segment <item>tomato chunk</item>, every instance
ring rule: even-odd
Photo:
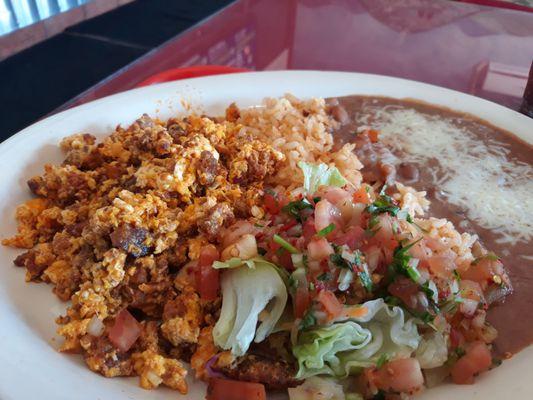
[[[211,301],[217,298],[220,285],[219,280],[219,271],[213,268],[212,267],[213,262],[219,259],[219,253],[214,245],[208,245],[201,249],[200,255],[195,273],[196,284],[197,290],[200,295],[201,299]]]
[[[378,141],[379,131],[370,129],[366,131],[366,132],[369,138],[372,143],[376,143]]]
[[[419,362],[413,358],[402,359],[394,360],[385,364],[378,370],[374,371],[374,383],[377,388],[387,391],[410,393],[413,393],[421,389],[424,383],[424,379]]]
[[[294,310],[296,318],[302,318],[307,310],[309,306],[310,302],[309,292],[307,287],[299,287],[296,292],[294,303]]]
[[[222,379],[216,378],[212,378],[209,382],[207,393],[206,400],[266,400],[266,392],[263,384],[256,383]]]
[[[278,200],[278,199],[271,194],[266,193],[264,197],[264,204],[266,211],[272,215],[276,215],[280,213],[281,209],[281,206]]]
[[[139,337],[141,333],[141,327],[139,323],[130,313],[127,309],[123,309],[116,315],[114,324],[110,330],[108,336],[112,344],[120,350],[126,352],[129,350]]]
[[[310,259],[319,261],[328,257],[334,253],[334,249],[325,238],[320,238],[309,242],[307,247],[308,255]]]
[[[343,310],[343,306],[336,297],[332,291],[326,290],[322,290],[319,294],[317,298],[318,301],[321,302],[325,310],[331,318],[335,318],[341,314]]]
[[[470,345],[466,351],[466,354],[457,361],[452,368],[451,375],[453,382],[457,384],[472,384],[476,375],[490,368],[492,361],[491,353],[486,344],[482,342],[475,342]]]
[[[367,191],[367,186],[363,185],[353,194],[353,198],[354,202],[358,203],[369,204],[372,202],[370,198],[369,194]]]
[[[334,243],[339,246],[346,245],[352,250],[355,250],[360,243],[361,243],[365,236],[365,231],[362,227],[358,226],[350,226],[345,233],[338,234],[333,240]]]

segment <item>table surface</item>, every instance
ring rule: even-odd
[[[135,87],[142,81],[154,74],[170,68],[212,64],[234,66],[257,70],[303,69],[350,71],[388,75],[420,81],[454,89],[488,99],[514,109],[519,108],[529,69],[533,59],[533,13],[495,8],[443,0],[240,0],[162,45],[59,108],[63,109]]]

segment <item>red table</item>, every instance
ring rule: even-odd
[[[232,66],[256,70],[301,69],[353,71],[396,76],[434,84],[477,95],[515,109],[519,107],[533,57],[533,13],[495,8],[444,0],[240,0],[194,27],[170,40],[64,105],[63,109],[134,87],[154,74],[170,68],[212,64]]]

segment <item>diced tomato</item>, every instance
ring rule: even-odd
[[[281,232],[283,232],[287,231],[298,224],[299,223],[295,220],[292,220],[282,226],[280,229]]]
[[[471,299],[477,301],[483,301],[483,294],[480,285],[476,282],[465,279],[463,279],[459,282],[460,292],[463,299],[468,298],[466,299]]]
[[[302,233],[306,243],[308,243],[316,233],[314,219],[313,217],[307,219],[303,226],[303,231]]]
[[[450,330],[450,344],[452,348],[454,348],[459,347],[463,345],[465,341],[465,339],[462,333],[456,329],[452,327]]]
[[[268,245],[270,249],[272,252],[276,252],[277,250],[281,248],[281,245],[276,242],[272,239],[269,243]]]
[[[370,198],[369,194],[367,191],[367,187],[366,185],[362,185],[353,195],[353,201],[357,203],[369,204],[372,202]]]
[[[296,318],[302,318],[309,307],[310,301],[309,292],[306,283],[305,287],[299,287],[296,291],[294,302],[294,311]]]
[[[358,226],[351,226],[345,233],[341,233],[336,236],[333,240],[335,244],[340,246],[343,245],[347,245],[351,250],[355,250],[358,246],[365,236],[365,231],[362,227]]]
[[[281,210],[281,206],[277,198],[272,195],[273,194],[268,194],[268,193],[264,195],[264,205],[267,212],[273,215],[275,215],[279,214]]]
[[[311,260],[318,260],[326,259],[329,255],[334,253],[334,249],[325,238],[314,239],[314,240],[310,241],[307,247],[308,255]]]
[[[316,204],[315,211],[315,225],[316,233],[327,227],[333,222],[338,230],[341,226],[342,220],[339,209],[327,200],[323,199]]]
[[[123,352],[127,352],[133,345],[139,337],[141,333],[141,327],[138,321],[132,316],[128,310],[124,308],[116,315],[114,323],[109,332],[108,337],[113,345]]]
[[[366,131],[366,132],[369,138],[372,143],[376,143],[378,141],[379,131],[371,129],[370,129]]]
[[[505,271],[502,264],[500,260],[485,257],[474,264],[469,266],[465,271],[460,274],[463,279],[474,281],[480,284],[482,288],[486,288],[489,282],[493,282],[494,275],[495,276],[501,277],[505,275]]]
[[[364,251],[366,257],[366,261],[368,266],[369,271],[372,272],[376,271],[380,265],[380,263],[382,256],[382,251],[377,246],[373,245],[368,248],[368,249]]]
[[[391,361],[385,364],[379,369],[373,371],[371,378],[376,388],[388,391],[407,393],[413,393],[421,389],[424,383],[424,379],[419,362],[414,358],[406,358]]]
[[[219,280],[219,271],[212,267],[213,262],[219,259],[219,253],[215,246],[210,244],[202,248],[195,273],[196,285],[197,291],[199,292],[201,299],[209,301],[215,300],[218,294],[220,285]]]
[[[377,217],[378,223],[374,228],[376,231],[374,237],[375,240],[380,243],[382,247],[393,249],[397,247],[398,243],[395,237],[395,226],[394,222],[397,222],[397,220],[392,218],[389,214],[381,214]]]
[[[477,341],[471,344],[466,350],[466,354],[455,363],[451,370],[451,376],[454,383],[459,384],[470,384],[474,382],[474,378],[476,375],[489,369],[492,363],[492,359],[490,351],[485,343]]]
[[[332,319],[342,314],[343,310],[343,306],[336,297],[332,291],[326,290],[322,290],[318,295],[317,299],[323,306],[325,310]]]
[[[455,261],[452,257],[445,255],[440,255],[436,256],[433,256],[428,259],[428,263],[430,271],[435,275],[440,278],[444,279],[451,278],[452,274],[456,267]]]
[[[419,291],[418,284],[407,278],[399,277],[392,283],[388,286],[388,290],[390,294],[402,300],[407,306],[412,307],[416,306],[417,302],[415,297]]]
[[[438,251],[440,252],[444,251],[448,249],[448,246],[439,239],[438,238],[426,237],[424,241],[428,248],[434,251]]]
[[[290,271],[294,270],[294,267],[290,253],[284,249],[278,253],[278,260],[279,264],[287,270]]]
[[[335,186],[322,186],[319,190],[315,195],[324,199],[328,200],[331,204],[336,205],[342,202],[350,199],[350,195],[347,191]]]
[[[224,230],[221,235],[222,241],[222,248],[224,249],[238,241],[241,237],[247,234],[255,235],[258,231],[258,228],[256,227],[248,221],[244,220],[238,220],[238,221]]]
[[[266,400],[266,393],[264,384],[248,382],[215,378],[211,378],[208,386],[206,400]]]
[[[416,242],[415,242],[413,246],[409,249],[409,253],[410,253],[412,257],[419,259],[421,262],[427,260],[432,254],[431,250],[426,246],[426,242],[425,240],[421,240]]]

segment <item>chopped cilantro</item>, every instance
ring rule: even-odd
[[[328,226],[320,230],[317,234],[318,236],[322,237],[326,236],[330,233],[335,229],[335,225],[334,223],[330,223]]]
[[[315,291],[315,286],[313,282],[309,282],[309,290],[313,291],[314,289]]]
[[[386,395],[384,391],[380,389],[381,390],[378,390],[377,394],[372,397],[372,400],[384,400],[386,399]]]
[[[400,299],[396,297],[392,296],[386,296],[384,299],[385,303],[390,306],[398,306],[402,303]]]
[[[426,311],[422,313],[415,316],[425,323],[429,325],[433,325],[431,323],[434,321],[435,317],[436,316],[432,314]],[[412,311],[411,313],[413,313]]]
[[[429,281],[428,281],[421,285],[421,289],[423,293],[425,293],[428,299],[429,300],[433,299],[433,298],[435,294],[433,290],[429,287]]]
[[[452,272],[457,281],[460,282],[461,280],[461,278],[457,270],[453,270],[453,272]]]
[[[365,230],[365,232],[369,237],[373,237],[381,228],[377,215],[372,215],[369,220],[367,227]]]
[[[361,254],[360,250],[355,250],[354,255],[355,263],[357,266],[361,266],[362,265],[361,258]]]
[[[341,254],[337,253],[335,253],[330,255],[330,261],[339,268],[348,269],[353,272],[353,266],[349,261],[344,259]]]
[[[458,295],[456,295],[456,296],[450,299],[444,301],[439,304],[440,311],[444,314],[452,315],[455,314],[458,308],[458,305],[464,302],[464,299],[462,298]]]
[[[316,325],[317,321],[315,316],[312,310],[308,310],[303,317],[301,322],[300,325],[301,329],[305,329],[310,327]]]
[[[415,282],[418,282],[420,275],[415,263],[411,262],[412,257],[407,251],[422,239],[416,241],[409,244],[405,246],[400,243],[394,251],[393,256],[393,260],[391,266],[394,271],[408,277]]]
[[[495,253],[491,252],[490,252],[485,255],[477,258],[470,264],[472,265],[476,265],[481,261],[484,259],[487,259],[491,261],[498,261],[499,259],[499,258]]]
[[[407,210],[400,210],[397,215],[398,218],[403,219],[410,223],[413,223],[413,219],[412,218],[408,212]]]
[[[492,367],[494,368],[500,366],[502,363],[503,362],[502,359],[498,358],[494,358],[493,356],[492,361]]]
[[[288,283],[289,289],[296,290],[298,286],[298,282],[291,274],[288,279]]]
[[[381,369],[380,368],[389,361],[390,357],[388,354],[384,353],[378,359],[376,363],[376,364],[377,369]]]
[[[458,347],[453,350],[455,356],[456,354],[457,358],[459,358],[463,357],[466,353],[466,352],[462,347]]]
[[[284,239],[280,236],[274,233],[273,238],[274,242],[280,245],[283,249],[287,250],[290,254],[295,254],[299,253],[298,249],[297,249]]]
[[[400,210],[400,207],[398,207],[392,198],[385,193],[386,186],[384,186],[376,200],[365,208],[365,211],[373,215],[376,215],[384,213],[388,213],[393,216],[397,216]]]
[[[299,223],[303,223],[303,219],[301,213],[303,210],[310,209],[314,208],[312,204],[304,198],[305,199],[290,202],[282,208],[282,211],[295,218]]]
[[[358,275],[362,285],[366,290],[368,292],[372,292],[373,288],[373,283],[368,272],[365,270],[359,272]]]
[[[255,223],[254,226],[256,227],[263,228],[264,226],[264,225],[257,223]]]
[[[320,281],[327,281],[331,279],[331,274],[329,272],[325,272],[315,278]]]
[[[315,204],[318,203],[321,199],[321,197],[315,197],[314,196],[313,201]]]
[[[352,262],[343,257],[338,252],[330,255],[330,261],[335,265],[340,268],[349,270],[353,272],[356,271],[358,275],[360,281],[363,287],[370,293],[373,289],[373,284],[369,274],[365,267],[361,261],[361,254],[359,250],[356,250],[353,255],[354,255],[354,262]],[[334,250],[340,251],[339,246]],[[361,268],[355,268],[356,266]]]

